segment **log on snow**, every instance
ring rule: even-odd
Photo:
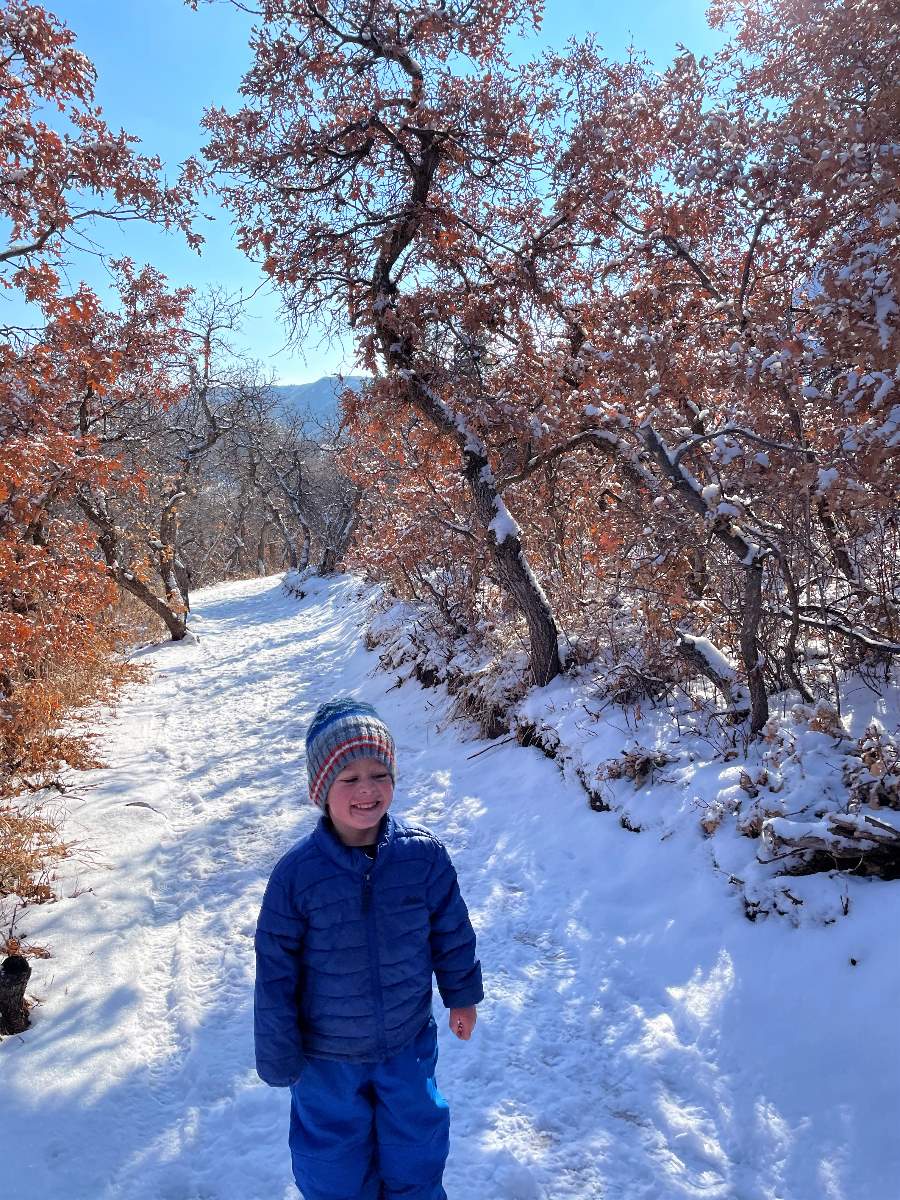
[[[839,866],[850,866],[857,871],[861,868],[893,878],[900,874],[900,830],[867,814],[829,814],[825,821],[812,825],[797,823],[781,818],[769,819],[763,825],[763,837],[771,852],[778,854],[794,852],[811,854],[830,859]]]

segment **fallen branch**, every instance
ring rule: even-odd
[[[804,874],[823,869],[823,861],[835,868],[887,878],[900,877],[900,829],[867,814],[840,814],[834,813],[813,824],[805,824],[778,817],[765,820],[762,829],[762,840],[773,857],[793,853],[803,856],[789,873]]]

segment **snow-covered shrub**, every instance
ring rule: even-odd
[[[477,720],[481,734],[494,737],[510,730],[523,745],[537,747],[584,788],[588,805],[600,812],[612,812],[625,829],[668,836],[677,830],[694,829],[708,839],[713,862],[739,891],[747,915],[755,919],[771,913],[799,920],[831,921],[845,911],[846,895],[839,882],[845,874],[876,875],[889,879],[900,872],[900,823],[887,814],[896,801],[899,735],[872,720],[858,739],[851,734],[853,704],[842,714],[830,701],[785,703],[782,714],[769,718],[758,740],[749,739],[723,715],[684,692],[667,694],[666,704],[637,703],[616,709],[603,687],[604,664],[575,665],[544,688],[521,689],[521,664],[511,657],[491,656],[485,630],[469,641],[434,626],[427,606],[394,600],[382,589],[376,592],[367,639],[399,686],[412,676],[429,685],[443,682],[455,703],[451,715]],[[824,877],[821,887],[803,882],[808,877]]]
[[[851,799],[851,805],[857,807],[867,805],[872,808],[886,807],[900,811],[900,736],[888,733],[879,721],[873,720],[857,743],[857,748],[850,752],[853,757],[844,763],[843,774]]]
[[[743,889],[752,916],[769,911],[793,911],[803,900],[790,899],[786,910],[781,905],[787,880],[806,875],[849,873],[893,878],[900,873],[900,821],[889,821],[872,810],[897,806],[897,735],[889,735],[877,721],[870,724],[860,739],[853,739],[835,707],[822,700],[815,705],[796,705],[784,717],[770,718],[754,762],[738,769],[736,780],[726,779],[699,821],[705,833],[714,837],[729,820],[737,833],[753,842],[753,856],[731,870]]]
[[[476,721],[483,735],[492,737],[508,730],[509,713],[524,691],[525,665],[521,651],[511,650],[504,655],[491,645],[490,631],[482,628],[468,635],[443,625],[428,604],[393,600],[382,591],[373,601],[374,614],[366,631],[366,647],[378,652],[382,668],[397,673],[398,685],[411,676],[428,687],[442,682],[454,699],[453,716]]]
[[[608,760],[599,767],[595,773],[596,778],[602,780],[612,780],[627,779],[637,786],[653,781],[656,772],[671,763],[678,761],[678,756],[636,745],[622,751],[620,755]]]
[[[315,568],[310,565],[301,570],[290,570],[285,573],[282,585],[287,594],[299,599],[303,598],[308,594],[309,582],[316,576]]]

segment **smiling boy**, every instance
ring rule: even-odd
[[[319,707],[307,732],[306,749],[310,799],[325,810],[313,833],[302,840],[277,863],[265,893],[256,933],[255,1043],[258,1075],[268,1084],[292,1088],[290,1143],[295,1182],[308,1200],[447,1200],[441,1181],[449,1144],[449,1109],[436,1084],[437,1041],[432,1009],[432,975],[436,980],[453,1032],[464,1041],[470,1038],[483,992],[472,927],[446,849],[429,831],[400,823],[389,814],[397,772],[393,737],[370,704],[339,698]]]

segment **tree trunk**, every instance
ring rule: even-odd
[[[267,513],[282,539],[285,553],[285,561],[288,568],[292,570],[299,569],[298,558],[295,543],[288,530],[283,517],[276,505],[263,493],[263,497]]]
[[[299,562],[295,543],[289,535],[283,542],[284,546],[284,553],[283,560],[286,567],[290,570],[295,571],[299,569]]]
[[[790,602],[791,618],[784,654],[785,669],[791,684],[795,687],[805,703],[812,703],[815,699],[800,677],[796,647],[800,627],[799,612],[799,596],[786,549],[782,544],[779,548],[781,573]]]
[[[179,554],[175,551],[175,556],[173,562],[173,568],[180,593],[181,594],[186,612],[190,611],[189,595],[192,584],[192,578],[190,569],[184,562]]]
[[[460,414],[452,411],[432,388],[427,374],[416,369],[413,341],[399,332],[396,307],[398,288],[392,272],[409,246],[419,237],[428,209],[429,194],[442,159],[450,152],[448,139],[443,130],[427,129],[420,136],[421,151],[416,161],[410,160],[409,190],[400,216],[381,234],[379,252],[371,278],[370,293],[372,318],[387,374],[406,379],[409,401],[439,431],[454,442],[460,452],[462,472],[470,489],[478,517],[487,531],[488,543],[502,584],[526,619],[530,637],[530,667],[533,683],[543,687],[562,671],[559,653],[559,632],[551,606],[524,554],[518,528],[512,523],[488,463],[487,449],[466,425]]]
[[[303,542],[297,563],[297,569],[301,571],[306,569],[309,565],[311,545],[311,531],[308,525],[303,524]]]
[[[31,966],[22,955],[14,954],[6,958],[0,967],[0,1034],[15,1034],[23,1032],[30,1024],[27,1007],[24,998],[25,989],[31,974]]]
[[[741,660],[746,672],[750,700],[751,732],[758,733],[768,718],[768,701],[765,688],[758,634],[763,607],[762,596],[762,562],[759,548],[746,538],[736,522],[730,520],[722,522],[714,520],[710,527],[711,533],[737,557],[744,574],[744,595],[740,634]],[[641,440],[655,461],[662,475],[670,481],[674,489],[701,518],[706,519],[709,513],[699,484],[685,472],[650,422],[641,427]]]
[[[750,710],[747,695],[737,682],[733,669],[729,664],[728,670],[718,669],[710,659],[697,645],[699,639],[683,630],[676,630],[676,645],[679,655],[695,670],[713,683],[725,700],[735,720],[744,719]]]
[[[182,640],[187,634],[186,613],[157,595],[150,586],[137,577],[131,570],[120,563],[118,551],[118,530],[106,506],[105,500],[98,501],[82,492],[77,498],[79,506],[98,530],[98,543],[103,553],[109,574],[119,585],[138,599],[164,622],[174,641]]]
[[[159,540],[151,539],[150,543],[157,555],[157,568],[163,585],[166,602],[172,611],[183,609],[185,613],[189,611],[189,594],[187,586],[187,572],[180,560],[176,549],[179,529],[179,505],[184,493],[184,483],[180,481],[177,491],[172,491],[168,496],[160,519],[159,530]]]
[[[297,473],[297,482],[296,489],[292,488],[285,474],[270,463],[283,495],[287,501],[303,535],[302,547],[298,555],[293,541],[288,534],[283,519],[279,516],[280,524],[289,543],[288,557],[290,566],[299,571],[305,570],[309,565],[312,535],[311,528],[306,518],[302,501],[302,487],[303,475],[299,455],[294,455],[294,469]]]
[[[768,719],[769,709],[763,671],[764,659],[758,637],[759,626],[762,615],[762,564],[756,563],[744,568],[744,599],[740,637],[741,655],[747,678],[751,708],[751,733],[758,734]]]
[[[331,545],[325,545],[316,573],[321,576],[327,576],[335,573],[337,566],[337,554],[335,548]]]
[[[335,536],[332,536],[330,530],[326,534],[326,540],[321,560],[317,569],[317,574],[324,576],[332,574],[337,570],[338,566],[350,543],[357,523],[359,493],[357,493],[352,509],[344,517],[342,523]]]
[[[502,583],[526,619],[530,640],[530,663],[533,682],[539,686],[544,686],[561,673],[562,665],[559,656],[559,631],[549,602],[526,558],[518,532],[507,532],[499,537],[492,524],[504,513],[506,507],[497,489],[486,458],[469,445],[464,451],[466,462],[464,473],[473,498],[477,516],[488,532],[489,544]]]
[[[478,519],[487,532],[487,540],[501,584],[511,597],[528,624],[530,643],[530,666],[533,683],[543,687],[562,672],[562,664],[559,655],[559,632],[551,606],[525,555],[517,527],[509,515],[488,462],[486,449],[460,418],[455,419],[427,385],[410,371],[408,378],[410,397],[414,405],[435,426],[458,445],[462,459],[462,472],[470,491]]]
[[[271,526],[271,522],[267,522],[261,525],[257,541],[256,562],[258,576],[264,576],[266,572],[265,550],[266,546],[266,536]]]
[[[187,614],[171,607],[146,584],[127,570],[114,565],[110,569],[110,573],[118,584],[141,601],[164,622],[174,642],[184,639],[187,632]]]

